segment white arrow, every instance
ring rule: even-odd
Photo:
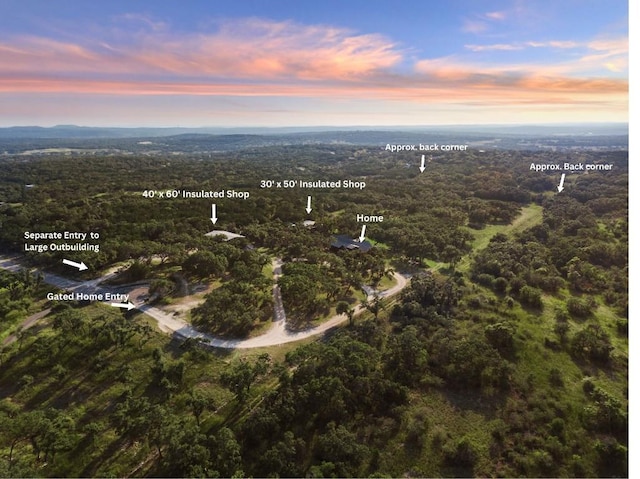
[[[79,271],[87,270],[88,268],[85,264],[84,262],[79,263],[75,262],[66,259],[62,259],[63,264],[69,265],[73,267],[78,268]]]
[[[111,303],[110,305],[113,307],[121,308],[129,310],[133,309],[135,307],[130,301],[126,303]]]
[[[217,217],[216,210],[216,204],[212,204],[211,217],[212,218],[210,218],[213,224],[215,225],[218,219]]]
[[[307,205],[306,210],[307,214],[310,214],[311,210],[312,212],[311,203],[312,198],[313,197],[309,196],[307,198]]]
[[[558,192],[562,192],[564,188],[564,183],[566,174],[565,176],[564,172],[561,176],[561,178],[559,186],[557,187],[558,191]]]
[[[359,242],[363,242],[365,238],[366,226],[367,225],[363,225],[362,227],[361,234],[359,240]]]
[[[419,167],[421,173],[424,172],[425,168],[425,155],[422,155],[421,160],[421,164],[420,169]]]

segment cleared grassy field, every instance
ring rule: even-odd
[[[472,244],[474,250],[485,248],[493,236],[498,233],[503,233],[507,235],[511,235],[525,230],[542,222],[542,218],[543,210],[542,206],[535,204],[531,204],[521,209],[520,215],[511,223],[507,225],[489,225],[479,231],[468,227],[468,230],[474,237]]]
[[[471,254],[487,247],[492,237],[499,233],[505,234],[509,236],[523,231],[542,222],[543,209],[541,205],[531,204],[522,209],[520,214],[512,223],[505,225],[490,225],[480,230],[469,228],[465,228],[473,235],[472,250],[470,254],[464,256],[456,266],[457,270],[465,272],[469,269],[471,262]],[[439,268],[445,266],[445,263],[432,263],[431,268],[435,267]]]

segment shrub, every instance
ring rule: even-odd
[[[541,280],[540,287],[547,292],[551,293],[555,293],[564,285],[564,281],[561,277],[557,276],[551,276],[549,277],[545,277]]]
[[[609,337],[599,324],[590,324],[574,335],[571,342],[571,351],[574,356],[583,359],[587,359],[604,364],[609,363],[611,352],[613,348]]]
[[[515,278],[512,278],[509,284],[509,291],[511,295],[518,295],[523,287],[527,285],[526,284],[522,279],[518,277],[513,277]]]
[[[564,387],[564,383],[561,372],[557,368],[553,368],[550,372],[549,377],[549,383],[554,387],[558,388],[562,388]]]
[[[519,294],[519,298],[522,303],[528,306],[536,308],[541,308],[543,304],[540,290],[527,285],[521,288]]]
[[[567,302],[567,309],[570,314],[575,317],[580,318],[586,318],[592,313],[594,305],[589,301],[578,298],[572,297]]]
[[[462,437],[454,447],[448,446],[445,451],[445,459],[447,463],[453,466],[472,467],[474,466],[477,460],[477,453],[472,443],[467,437]]]
[[[428,429],[428,424],[426,420],[421,418],[415,418],[411,420],[408,426],[407,431],[405,442],[406,445],[416,449],[422,449],[425,439],[426,433]]]
[[[596,443],[596,450],[598,454],[598,466],[599,472],[602,477],[628,477],[628,449],[624,446],[620,444],[613,438],[606,438]]]
[[[513,336],[515,331],[513,326],[508,323],[502,322],[490,325],[485,328],[485,336],[488,342],[503,356],[508,356],[513,354],[514,350],[514,343]]]
[[[493,287],[496,292],[501,293],[505,293],[507,289],[508,285],[508,281],[503,277],[497,277],[493,282]]]
[[[493,285],[494,277],[489,274],[483,273],[478,275],[477,274],[476,280],[478,283],[486,287],[492,287]]]

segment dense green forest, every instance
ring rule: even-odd
[[[360,286],[385,284],[394,270],[412,277],[410,285],[397,296],[366,305],[366,311],[317,339],[253,350],[212,349],[158,332],[154,320],[137,310],[121,312],[101,303],[47,301],[45,279],[38,273],[0,274],[0,477],[134,476],[191,477],[412,477],[437,476],[620,477],[628,475],[628,156],[626,151],[464,151],[427,155],[426,171],[420,173],[420,155],[364,146],[314,144],[257,148],[201,154],[67,157],[63,155],[3,158],[0,173],[0,252],[24,255],[31,266],[79,279],[95,278],[117,266],[113,284],[144,282],[155,304],[171,304],[186,285],[205,285],[208,290],[189,318],[197,328],[219,336],[240,337],[260,333],[272,318],[273,259],[284,261],[278,282],[289,322],[300,327],[334,312],[348,314],[361,300]],[[99,252],[73,252],[73,259],[88,264],[88,271],[74,273],[62,266],[63,252],[24,252],[24,232],[74,231],[99,233]],[[360,235],[357,214],[385,216],[383,222],[367,224],[367,238],[375,245],[368,253],[330,248],[334,234]],[[535,172],[531,164],[612,164],[611,170],[567,173],[563,191],[558,193],[559,172]],[[367,187],[318,189],[261,187],[263,181],[363,181]],[[186,199],[143,195],[147,191],[243,191],[249,198]],[[229,241],[204,235],[214,228],[245,236]],[[49,313],[32,328],[23,328],[24,320],[43,310]],[[211,204],[217,203],[218,222],[211,224]],[[309,194],[313,197],[313,212],[305,212]]]

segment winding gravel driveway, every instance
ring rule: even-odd
[[[276,283],[273,288],[274,306],[274,320],[270,329],[262,335],[245,339],[224,339],[212,336],[199,331],[186,322],[178,319],[158,308],[144,303],[134,304],[136,308],[153,318],[157,321],[159,329],[165,332],[175,334],[183,338],[194,338],[211,347],[230,349],[244,349],[266,347],[278,345],[297,341],[321,334],[342,323],[348,319],[346,315],[336,315],[318,326],[298,331],[290,331],[286,326],[286,315],[281,298],[279,288]],[[58,275],[45,273],[44,282],[68,291],[92,293],[111,291],[112,290],[99,285],[112,276],[112,273],[97,279],[81,282],[67,279]],[[386,298],[398,294],[408,283],[408,278],[397,272],[393,274],[397,284],[389,289],[379,293],[379,298]],[[24,268],[19,257],[0,256],[0,268],[16,272]],[[272,264],[275,283],[281,274],[282,260],[274,259]],[[361,314],[364,308],[358,304],[355,309],[354,315]],[[369,293],[369,299],[374,296]]]

